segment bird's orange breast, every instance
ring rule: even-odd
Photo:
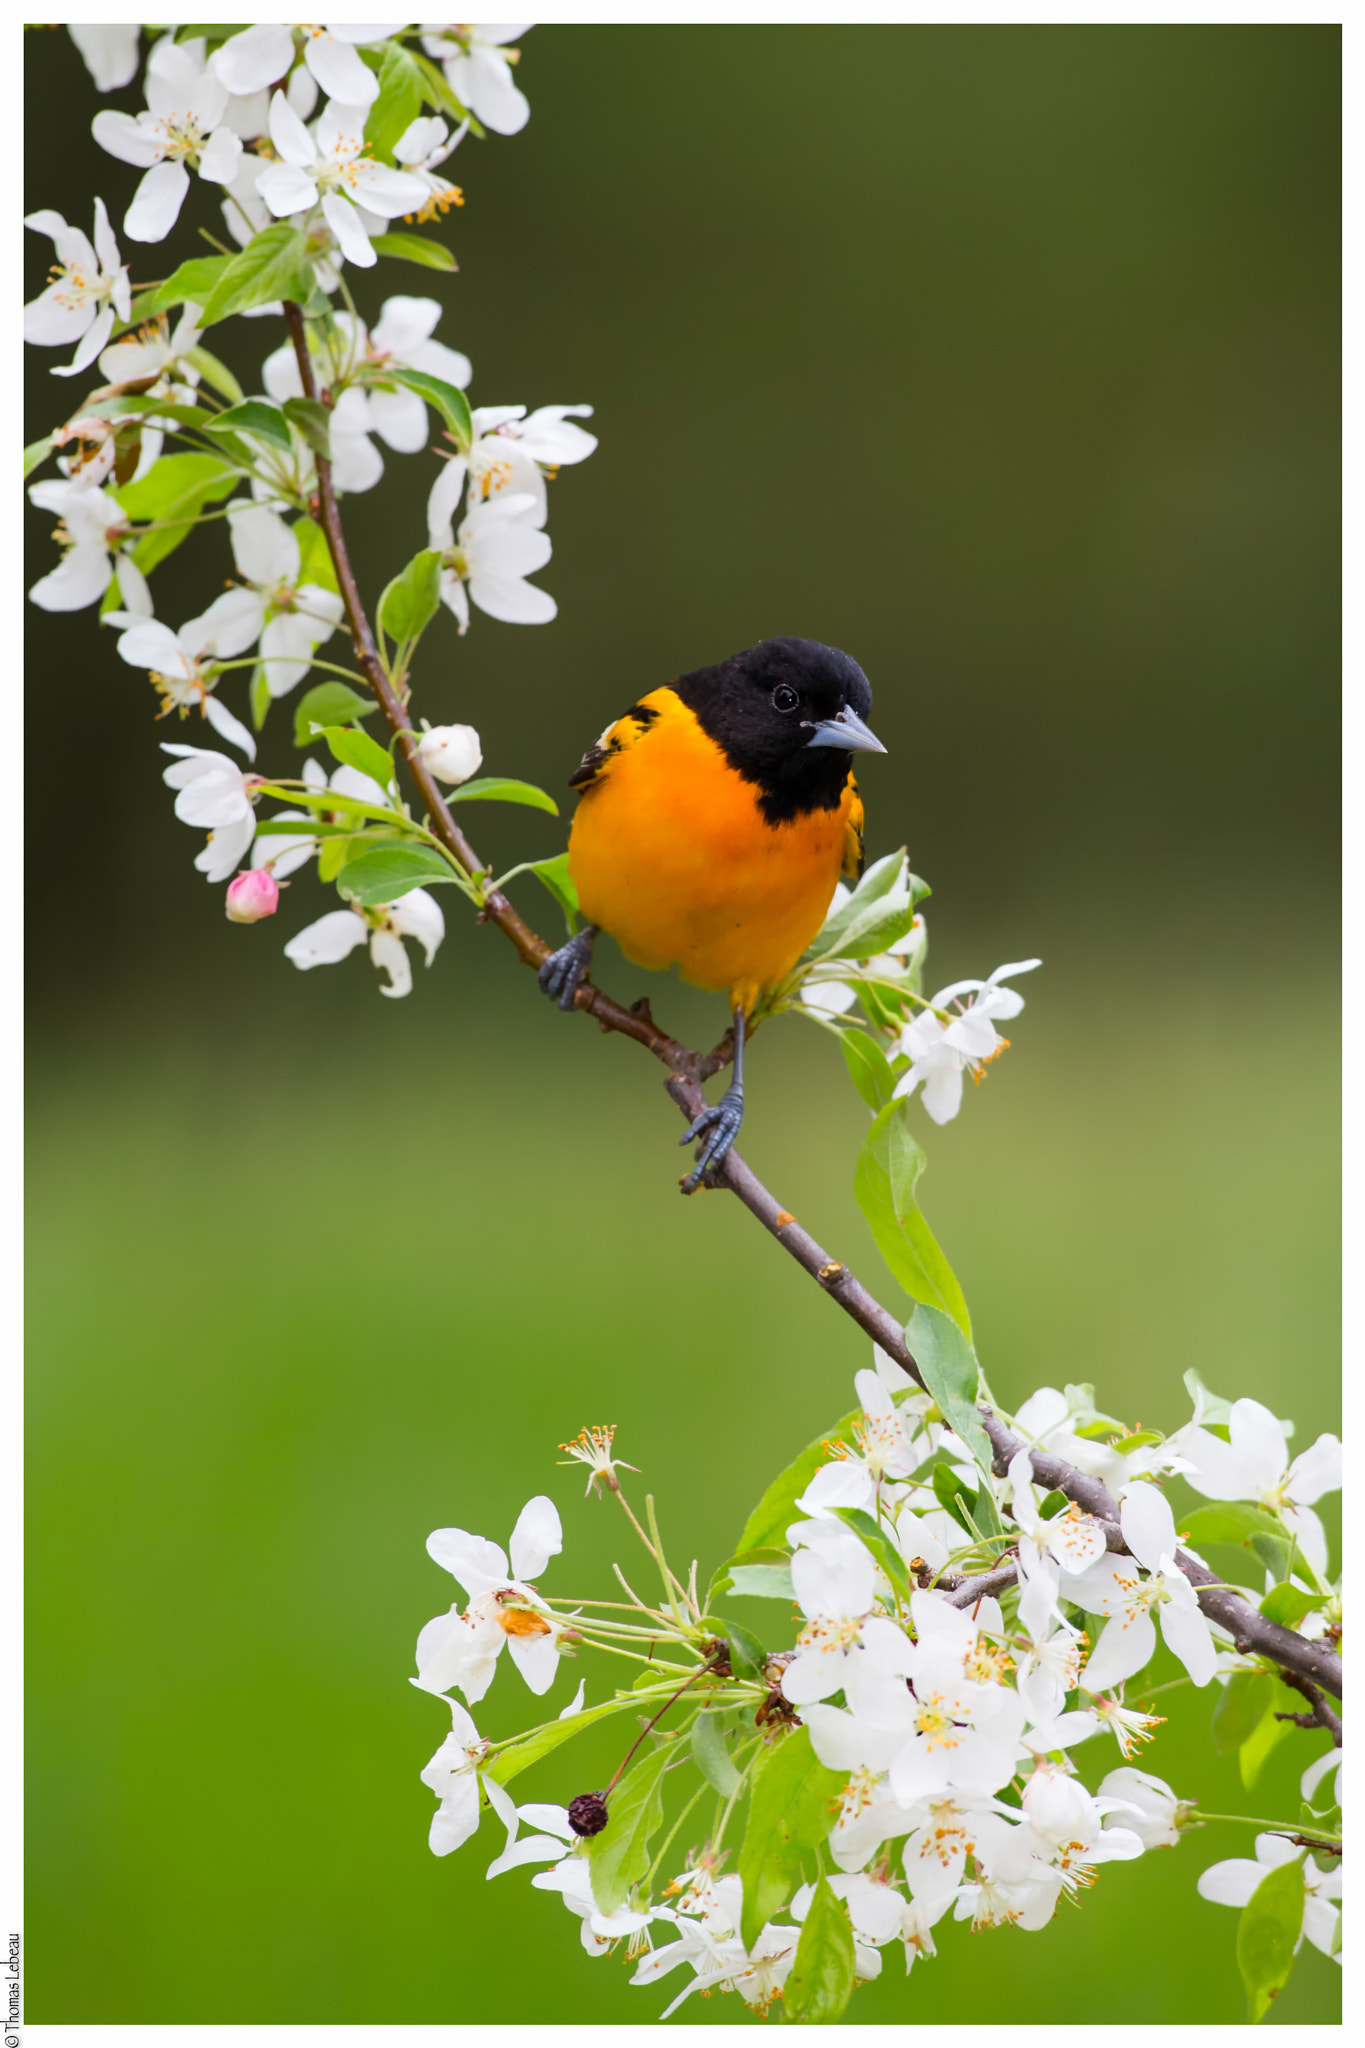
[[[671,688],[651,692],[636,709],[653,717],[628,714],[603,736],[601,764],[583,793],[570,830],[569,862],[584,916],[613,935],[629,959],[649,969],[677,966],[685,979],[701,988],[729,990],[732,1007],[752,1008],[760,991],[789,972],[824,921],[836,883],[858,838],[863,809],[850,773],[838,806],[771,825],[759,808],[757,788],[737,772]]]

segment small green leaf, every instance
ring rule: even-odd
[[[808,1731],[804,1727],[784,1737],[756,1770],[750,1795],[748,1818],[738,1864],[744,1899],[741,1933],[746,1946],[752,1948],[764,1924],[782,1910],[801,1878],[800,1852],[826,1840],[835,1820],[835,1803],[846,1782],[846,1773],[829,1770],[816,1758]]]
[[[736,1555],[770,1546],[789,1551],[785,1532],[789,1524],[801,1517],[795,1503],[814,1477],[829,1461],[829,1443],[851,1440],[853,1426],[863,1412],[856,1407],[837,1422],[829,1431],[806,1446],[798,1455],[770,1484],[748,1519],[736,1547]]]
[[[323,728],[322,735],[337,762],[353,767],[386,788],[393,784],[394,776],[393,762],[389,753],[366,733],[349,727],[330,725]]]
[[[875,1113],[887,1106],[892,1099],[897,1079],[881,1046],[863,1031],[851,1027],[840,1036],[843,1055],[850,1075],[859,1094]]]
[[[579,908],[577,891],[570,872],[568,855],[565,853],[537,862],[527,864],[527,872],[533,873],[558,904],[563,912],[570,937],[578,928]]]
[[[1179,1526],[1182,1535],[1198,1548],[1214,1543],[1247,1545],[1257,1533],[1278,1536],[1281,1532],[1279,1521],[1262,1510],[1245,1504],[1216,1502],[1195,1508],[1181,1517]]]
[[[289,451],[293,446],[288,424],[280,408],[265,401],[249,399],[218,414],[206,431],[213,433],[228,431],[246,434]]]
[[[545,1727],[506,1746],[484,1768],[484,1774],[505,1785],[530,1766],[596,1722],[629,1710],[638,1710],[638,1701],[628,1695],[552,1722]]]
[[[1298,1696],[1291,1693],[1277,1680],[1272,1680],[1271,1709],[1243,1744],[1238,1754],[1239,1771],[1244,1789],[1250,1791],[1256,1783],[1264,1765],[1274,1748],[1295,1729],[1293,1721],[1276,1719],[1276,1711],[1294,1712],[1299,1704]]]
[[[1191,1367],[1183,1375],[1183,1382],[1192,1403],[1198,1405],[1200,1395],[1203,1399],[1202,1416],[1202,1426],[1206,1428],[1212,1425],[1227,1425],[1232,1403],[1212,1393],[1204,1384],[1197,1370]]]
[[[393,845],[363,850],[343,864],[336,878],[339,890],[355,904],[367,907],[394,901],[418,887],[452,882],[456,879],[450,864],[431,849],[423,846]]]
[[[1164,1440],[1161,1432],[1149,1430],[1139,1430],[1119,1437],[1109,1447],[1117,1455],[1125,1455],[1136,1450]]]
[[[1270,1620],[1289,1629],[1297,1630],[1300,1623],[1308,1613],[1326,1605],[1331,1596],[1314,1594],[1287,1580],[1272,1587],[1260,1601],[1260,1612]]]
[[[182,263],[163,284],[149,293],[140,294],[131,307],[130,326],[161,312],[188,302],[205,307],[233,258],[225,256],[192,258]]]
[[[973,1534],[979,1489],[971,1486],[948,1465],[940,1462],[934,1466],[932,1476],[933,1490],[940,1503],[968,1534]]]
[[[459,267],[451,251],[442,244],[427,237],[401,232],[388,232],[371,238],[371,246],[377,254],[415,263],[423,267],[444,272],[455,272]]]
[[[249,692],[249,701],[254,731],[258,732],[263,729],[272,699],[265,669],[258,666],[252,673]]]
[[[297,429],[307,446],[316,454],[327,460],[331,459],[329,416],[326,409],[319,401],[303,397],[293,397],[284,402],[283,411],[288,421]]]
[[[729,1644],[731,1667],[736,1676],[755,1681],[762,1678],[769,1654],[755,1636],[740,1625],[718,1614],[714,1619]]]
[[[163,455],[143,479],[120,487],[115,494],[120,507],[135,521],[158,519],[180,512],[189,497],[197,495],[206,499],[226,496],[239,481],[237,471],[215,454],[203,453]]]
[[[915,1188],[927,1161],[909,1126],[906,1114],[909,1105],[902,1100],[888,1103],[874,1119],[859,1156],[854,1179],[855,1196],[892,1275],[913,1300],[949,1314],[969,1335],[970,1319],[960,1286],[915,1200]]]
[[[440,66],[421,53],[413,51],[413,57],[422,75],[424,99],[436,110],[449,116],[458,124],[469,118],[476,134],[483,134],[480,125],[472,118],[452,91]]]
[[[398,363],[390,363],[385,366],[387,376],[417,393],[438,412],[453,435],[461,452],[468,454],[472,439],[472,423],[468,402],[463,392],[443,379]]]
[[[393,148],[420,113],[424,94],[424,77],[413,57],[402,44],[392,40],[385,45],[378,77],[378,92],[366,120],[364,135],[370,154],[382,164],[393,166]]]
[[[1247,1993],[1249,2021],[1257,2023],[1288,1980],[1292,1967],[1295,1948],[1302,1930],[1304,1899],[1303,1860],[1302,1856],[1269,1869],[1239,1917],[1236,1946],[1237,1960]]]
[[[51,451],[53,444],[52,437],[48,436],[27,445],[24,450],[24,480],[46,460]]]
[[[330,681],[311,688],[297,705],[295,711],[294,734],[295,744],[303,748],[311,744],[317,736],[313,727],[342,726],[372,714],[378,707],[373,699],[361,696],[344,683]]]
[[[860,1540],[879,1565],[903,1603],[908,1604],[912,1588],[905,1563],[896,1547],[882,1528],[866,1510],[834,1507],[830,1511],[858,1536]]]
[[[587,1852],[594,1900],[600,1913],[609,1915],[624,1904],[633,1886],[643,1879],[649,1868],[649,1841],[663,1821],[661,1774],[677,1753],[676,1744],[666,1741],[646,1750],[614,1790],[608,1803],[609,1816],[605,1829],[589,1840]]]
[[[558,807],[554,799],[534,785],[521,781],[505,778],[479,778],[468,782],[448,792],[447,802],[471,800],[496,800],[516,803],[558,815]]]
[[[214,355],[203,346],[196,346],[186,351],[185,361],[198,371],[202,379],[235,405],[243,402],[245,395],[234,373]]]
[[[983,1473],[990,1473],[992,1452],[977,1411],[980,1368],[973,1347],[956,1321],[938,1308],[920,1303],[906,1327],[906,1342],[925,1384],[954,1431],[966,1445]]]
[[[798,1942],[795,1958],[784,1988],[785,2019],[796,2023],[827,2024],[839,2021],[849,2002],[856,1982],[853,1932],[848,1908],[833,1891],[823,1872],[816,1886]]]
[[[883,950],[908,930],[914,918],[909,889],[905,880],[906,856],[903,848],[868,867],[847,901],[830,915],[808,951],[808,958],[820,960],[838,957],[861,959]]]
[[[730,1585],[736,1595],[755,1598],[776,1599],[792,1602],[795,1597],[789,1564],[777,1564],[735,1565],[730,1570]]]
[[[724,1714],[702,1712],[694,1722],[691,1731],[691,1750],[702,1775],[720,1796],[730,1799],[740,1786],[740,1775],[725,1745],[725,1730],[729,1717]]]
[[[199,324],[203,330],[226,317],[272,301],[307,297],[312,278],[304,235],[284,222],[277,222],[259,232],[238,254],[230,258],[218,277],[203,308]]]
[[[1274,1695],[1274,1680],[1269,1672],[1246,1670],[1232,1673],[1214,1708],[1211,1724],[1212,1747],[1216,1756],[1225,1757],[1239,1751],[1271,1711]]]
[[[417,638],[430,622],[439,605],[441,555],[438,550],[426,549],[414,556],[396,578],[387,585],[380,599],[379,620],[384,630],[397,642]]]

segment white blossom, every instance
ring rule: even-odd
[[[270,135],[281,161],[269,164],[258,179],[258,194],[279,219],[319,206],[345,259],[363,268],[378,262],[357,207],[384,220],[422,205],[427,188],[412,175],[381,165],[364,152],[365,110],[329,99],[312,135],[281,93],[274,94],[270,110]]]
[[[441,598],[457,619],[461,633],[468,629],[470,599],[488,615],[508,623],[539,624],[554,619],[558,608],[552,596],[523,580],[549,561],[552,546],[546,534],[520,521],[520,516],[536,505],[528,493],[500,495],[471,511],[455,533],[452,522],[463,485],[463,464],[453,460],[444,465],[427,501],[429,545],[443,554],[440,584]]]
[[[1165,1781],[1141,1770],[1125,1766],[1109,1772],[1099,1785],[1097,1797],[1106,1809],[1106,1828],[1111,1814],[1119,1814],[1119,1824],[1137,1835],[1146,1849],[1177,1845],[1182,1823],[1192,1810],[1190,1803],[1180,1801]]]
[[[1255,1839],[1255,1860],[1236,1858],[1214,1864],[1202,1873],[1196,1886],[1200,1896],[1212,1902],[1243,1909],[1271,1869],[1296,1860],[1303,1852],[1284,1835],[1261,1833]],[[1311,1857],[1304,1857],[1301,1867],[1304,1887],[1302,1932],[1295,1951],[1305,1938],[1325,1955],[1341,1964],[1342,1953],[1333,1954],[1342,1890],[1342,1870],[1339,1862],[1332,1871],[1319,1871]]]
[[[176,711],[183,717],[196,706],[218,733],[254,760],[256,749],[252,735],[215,696],[214,661],[235,656],[251,643],[254,613],[247,592],[227,591],[200,616],[185,623],[177,633],[159,620],[116,611],[105,614],[103,622],[121,629],[116,651],[127,664],[147,670],[164,705],[160,717]]]
[[[413,1683],[440,1694],[457,1684],[472,1705],[482,1698],[492,1681],[498,1655],[505,1643],[531,1691],[542,1695],[552,1685],[558,1666],[555,1624],[531,1584],[563,1546],[558,1513],[547,1496],[535,1496],[523,1509],[510,1539],[511,1569],[505,1551],[488,1540],[453,1527],[434,1531],[428,1539],[427,1552],[463,1586],[470,1600],[464,1613],[457,1604],[424,1626],[417,1643],[418,1676]]]
[[[287,24],[252,25],[224,42],[213,57],[213,68],[230,93],[249,96],[269,88],[291,71],[299,55],[315,86],[328,98],[349,107],[369,109],[379,92],[378,76],[360,59],[356,49],[381,42],[395,31],[390,27],[341,25],[304,26],[298,34]]]
[[[462,122],[452,137],[444,119],[438,116],[418,116],[393,146],[394,161],[412,175],[421,179],[428,189],[428,197],[415,217],[419,222],[435,219],[452,206],[462,204],[460,189],[436,174],[438,167],[448,160],[468,132],[469,121]]]
[[[528,33],[533,24],[501,25],[459,25],[424,25],[423,48],[427,54],[441,62],[453,94],[485,127],[505,136],[517,133],[529,121],[529,103],[514,81],[506,46]]]
[[[216,751],[163,743],[162,750],[177,758],[162,776],[166,785],[177,791],[175,814],[182,822],[209,830],[209,845],[196,857],[195,865],[211,883],[223,882],[236,870],[255,833],[254,797],[261,779],[247,776],[231,758]]]
[[[136,242],[161,242],[175,224],[190,184],[188,165],[196,167],[201,178],[226,186],[236,175],[242,152],[241,140],[227,123],[228,90],[196,53],[204,47],[163,40],[153,51],[146,68],[147,109],[135,116],[109,109],[100,110],[91,126],[96,140],[109,154],[146,171],[124,220],[124,231]]]
[[[421,1781],[436,1793],[439,1803],[428,1833],[431,1852],[442,1857],[457,1849],[477,1831],[480,1815],[480,1789],[482,1784],[496,1810],[505,1814],[511,1798],[489,1777],[481,1777],[480,1768],[487,1755],[488,1745],[479,1735],[471,1716],[458,1702],[449,1701],[453,1728],[420,1774]]]
[[[255,634],[270,696],[277,699],[288,693],[308,673],[316,648],[329,637],[341,620],[344,607],[338,594],[314,583],[299,584],[301,552],[294,530],[270,508],[243,500],[229,507],[228,522],[234,560],[254,604]]]
[[[106,93],[130,84],[136,73],[140,59],[140,24],[68,24],[68,30],[98,91]]]
[[[51,238],[57,259],[51,280],[39,296],[24,307],[24,341],[43,346],[78,344],[70,364],[55,367],[51,374],[71,377],[88,367],[104,348],[116,319],[127,321],[132,300],[129,279],[101,197],[94,200],[93,242],[53,210],[41,210],[25,216],[25,225]]]
[[[482,762],[479,734],[467,723],[428,728],[424,731],[418,744],[418,751],[424,763],[439,780],[449,785],[459,785],[476,775]]]
[[[933,996],[931,1006],[918,1014],[902,1029],[895,1052],[910,1055],[912,1064],[896,1084],[895,1096],[910,1096],[922,1082],[924,1107],[932,1120],[941,1125],[954,1118],[960,1109],[964,1071],[979,1082],[986,1068],[1009,1044],[996,1030],[993,1019],[1009,1020],[1024,1008],[1024,998],[1004,984],[1005,978],[1035,969],[1043,963],[1038,958],[1001,965],[984,981],[967,979],[949,985]],[[957,1013],[946,1023],[936,1014],[970,991],[972,1000],[965,1006],[957,1001]]]
[[[396,901],[371,907],[365,916],[351,909],[331,911],[295,935],[284,947],[285,954],[297,968],[305,971],[321,965],[338,963],[368,939],[372,963],[390,978],[379,989],[384,996],[405,997],[412,988],[411,964],[402,939],[411,936],[421,944],[429,967],[444,936],[444,918],[438,902],[425,889],[413,889]]]
[[[1183,1446],[1189,1484],[1208,1498],[1225,1501],[1249,1500],[1281,1516],[1316,1572],[1325,1576],[1328,1564],[1326,1537],[1313,1505],[1326,1493],[1342,1486],[1342,1447],[1336,1435],[1323,1434],[1291,1463],[1283,1427],[1270,1410],[1255,1400],[1244,1398],[1233,1402],[1228,1417],[1229,1442],[1200,1427],[1188,1435]]]
[[[1178,1544],[1171,1508],[1161,1493],[1148,1482],[1136,1481],[1126,1490],[1121,1507],[1121,1526],[1131,1557],[1106,1556],[1081,1574],[1066,1576],[1065,1594],[1087,1610],[1110,1618],[1082,1674],[1082,1684],[1089,1693],[1104,1692],[1144,1667],[1156,1650],[1156,1630],[1151,1614],[1158,1612],[1165,1641],[1199,1687],[1214,1677],[1216,1655],[1209,1624],[1199,1607],[1195,1590],[1174,1561]]]
[[[29,590],[29,599],[47,611],[79,610],[99,601],[117,573],[120,594],[129,613],[151,613],[151,602],[145,579],[128,555],[120,552],[121,541],[128,535],[128,520],[118,503],[98,487],[86,487],[74,480],[46,478],[30,487],[29,498],[37,508],[56,514],[59,521],[54,536],[65,551],[61,562]]]

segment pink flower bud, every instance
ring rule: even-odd
[[[479,735],[471,725],[457,724],[431,728],[422,734],[419,744],[421,758],[439,780],[452,785],[462,783],[476,774],[482,763]]]
[[[278,908],[279,887],[272,874],[263,869],[240,872],[229,886],[226,899],[226,914],[230,921],[249,924],[274,914]]]

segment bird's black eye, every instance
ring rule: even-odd
[[[788,684],[780,684],[773,689],[771,700],[774,707],[781,712],[789,712],[797,708],[800,702],[799,693]]]

